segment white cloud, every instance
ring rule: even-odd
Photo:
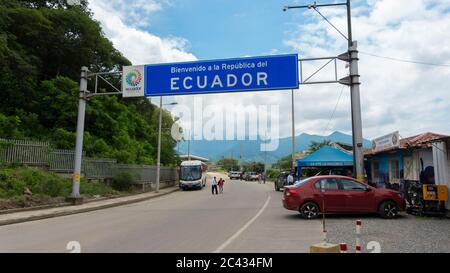
[[[364,137],[372,138],[398,129],[404,137],[426,131],[431,131],[450,134],[450,124],[448,120],[450,113],[450,94],[448,86],[450,67],[436,67],[389,61],[361,54],[360,58],[361,90]],[[448,13],[448,3],[443,1],[419,0],[381,0],[377,1],[369,1],[369,8],[354,13],[353,23],[354,31],[354,39],[358,40],[360,51],[409,60],[420,60],[437,63],[450,63],[450,17]],[[314,20],[310,23],[300,27],[286,40],[285,44],[310,56],[336,55],[345,51],[346,41],[323,20]],[[317,107],[315,101],[332,100],[337,96],[335,89],[333,95],[328,86],[303,87],[310,103],[304,104],[303,111],[308,112],[309,121],[300,125],[303,130],[317,132],[320,123],[310,121],[323,119],[323,111],[333,111],[327,107]],[[349,111],[350,103],[348,97],[343,99],[338,109],[349,114],[335,118],[336,130],[349,131],[350,119]],[[346,30],[345,15],[323,9],[323,13],[342,30]],[[315,15],[311,10],[309,16]]]
[[[106,36],[110,39],[118,50],[134,64],[143,64],[194,60],[197,58],[192,54],[186,51],[186,47],[188,43],[185,39],[177,37],[170,37],[162,38],[140,29],[133,25],[127,25],[124,21],[125,14],[134,18],[133,13],[129,13],[130,10],[137,10],[146,14],[159,11],[167,1],[158,1],[154,0],[148,1],[130,1],[108,0],[96,0],[90,2],[90,7],[94,15],[94,18],[100,22],[104,31]]]
[[[450,74],[450,69],[443,67],[433,67],[388,61],[360,54],[361,93],[363,116],[364,137],[371,138],[393,131],[399,130],[403,136],[430,131],[450,134],[450,94],[447,85]],[[448,11],[450,4],[445,0],[377,0],[359,0],[354,3],[353,17],[354,39],[358,39],[360,51],[406,59],[414,59],[440,63],[450,63],[450,17]],[[189,41],[178,37],[159,37],[150,33],[151,22],[139,22],[132,17],[125,17],[130,9],[123,3],[130,3],[134,1],[104,0],[94,0],[90,6],[96,19],[101,22],[106,35],[123,54],[135,64],[196,60],[195,56],[188,51]],[[344,89],[341,99],[329,128],[325,128],[336,104],[342,85],[326,85],[301,86],[300,90],[295,91],[296,111],[296,134],[307,132],[317,134],[331,133],[336,130],[351,133],[350,97],[348,88]],[[287,36],[285,42],[286,47],[298,52],[303,57],[333,56],[346,51],[346,43],[341,36],[316,14],[309,10],[301,18],[313,18],[306,23],[298,25]],[[236,105],[279,105],[280,113],[280,133],[282,137],[289,136],[291,131],[291,99],[290,91],[230,94],[218,94],[203,96],[204,105],[217,104],[232,110]],[[339,29],[346,30],[345,12],[332,8],[321,10]],[[159,11],[171,3],[167,1],[135,1],[133,5],[141,5],[141,11],[150,14]],[[172,98],[164,98],[165,103],[174,100],[192,108],[195,96],[179,96]],[[339,76],[345,76],[346,71],[342,64],[338,67],[341,72]],[[273,52],[285,52],[285,49],[274,49]],[[147,26],[144,32],[142,25]]]

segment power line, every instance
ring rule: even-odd
[[[333,111],[325,128],[325,130],[323,134],[324,136],[329,127],[329,125],[332,120],[333,119],[338,106],[343,93],[343,91],[345,87],[345,85],[343,85],[339,96]]]
[[[426,62],[422,61],[410,60],[396,58],[378,55],[370,53],[360,51],[360,53],[366,55],[379,58],[400,62],[417,64],[422,65],[434,66],[445,67],[450,67],[450,64],[442,64]]]

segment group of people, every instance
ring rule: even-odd
[[[218,181],[216,177],[213,177],[212,181],[211,182],[212,188],[212,192],[213,196],[214,194],[218,195],[220,191],[220,194],[223,194],[223,189],[225,181],[223,178],[220,178]]]

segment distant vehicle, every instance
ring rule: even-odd
[[[287,182],[287,177],[289,176],[290,172],[288,171],[283,171],[285,172],[281,172],[276,179],[274,185],[276,191],[279,191],[289,184]]]
[[[249,181],[257,181],[259,179],[259,175],[255,172],[246,172],[244,176],[244,180]]]
[[[230,171],[228,175],[230,179],[236,179],[234,180],[239,179],[240,179],[240,174],[242,174],[238,171]]]
[[[183,161],[180,166],[179,171],[179,177],[180,181],[179,185],[182,190],[195,189],[201,190],[206,184],[206,164],[200,161],[194,160],[196,161]]]
[[[313,219],[318,217],[320,213],[378,213],[381,217],[390,219],[398,216],[399,211],[405,210],[406,204],[405,200],[400,195],[400,193],[392,190],[375,188],[360,182],[350,177],[338,176],[316,176],[297,182],[292,186],[285,186],[282,201],[284,207],[289,210],[299,211],[303,218],[308,219]],[[324,191],[320,190],[323,186]],[[322,205],[324,200],[325,206]]]

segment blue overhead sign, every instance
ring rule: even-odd
[[[298,58],[298,54],[291,54],[289,55],[281,55],[218,60],[175,63],[124,67],[122,88],[124,97],[143,96],[160,96],[217,93],[223,93],[255,91],[291,89],[295,89],[299,87]]]

